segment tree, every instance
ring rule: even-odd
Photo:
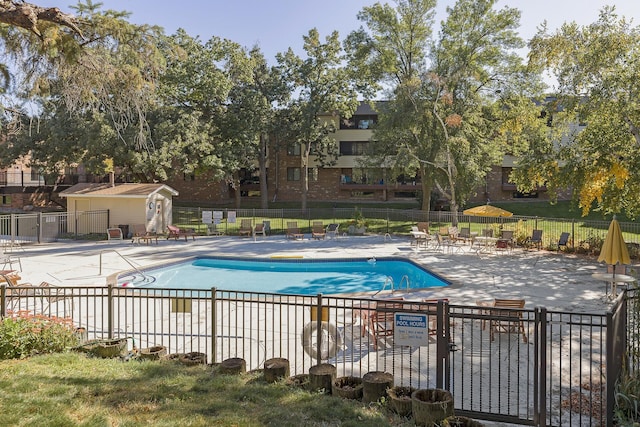
[[[418,169],[422,179],[423,209],[430,210],[429,197],[433,186],[448,198],[453,212],[469,197],[491,166],[500,159],[501,150],[496,136],[499,122],[495,107],[497,91],[510,91],[515,77],[521,75],[520,59],[514,51],[524,45],[515,32],[519,21],[519,11],[510,8],[494,11],[495,1],[487,0],[479,1],[461,0],[447,10],[448,15],[436,40],[431,42],[429,37],[435,3],[430,1],[407,0],[399,2],[396,10],[378,5],[364,9],[359,18],[367,23],[370,33],[360,31],[351,35],[349,41],[352,62],[360,69],[367,66],[378,71],[377,78],[393,82],[390,107],[384,110],[374,134],[374,148],[397,165],[396,170]],[[365,47],[354,48],[359,43]]]
[[[145,116],[152,102],[156,79],[164,64],[157,48],[157,42],[161,31],[158,27],[136,26],[126,21],[127,13],[100,10],[100,4],[94,4],[89,0],[76,6],[77,17],[60,12],[57,8],[45,8],[21,1],[5,0],[0,2],[0,43],[6,61],[0,69],[10,70],[12,92],[3,105],[6,119],[9,123],[25,112],[20,104],[38,97],[58,96],[64,101],[69,112],[84,115],[88,109],[107,114],[121,139],[139,149],[148,149],[149,143]],[[127,141],[124,137],[129,127],[136,127],[136,132],[127,135],[133,138]]]
[[[229,103],[226,116],[226,127],[236,143],[242,145],[250,151],[247,155],[250,160],[257,159],[259,172],[260,182],[261,208],[268,209],[267,163],[268,149],[270,139],[278,127],[277,113],[279,108],[289,99],[290,94],[288,88],[278,67],[269,67],[258,47],[253,47],[244,61],[238,61],[239,73],[242,74],[247,68],[251,70],[251,74],[246,78],[240,79],[231,90],[229,97]],[[238,203],[240,199],[239,192],[236,192]]]
[[[296,94],[287,107],[288,143],[301,145],[301,208],[306,210],[309,185],[308,177],[310,156],[314,156],[319,165],[329,164],[337,158],[338,151],[335,139],[330,135],[335,129],[334,120],[325,120],[320,116],[329,115],[350,117],[355,111],[358,103],[356,91],[347,71],[341,62],[343,58],[338,33],[334,31],[331,35],[326,37],[324,44],[320,42],[318,30],[312,29],[304,38],[304,49],[307,55],[306,59],[299,58],[290,48],[285,54],[278,54],[277,59],[290,86],[291,93]]]
[[[516,175],[521,186],[526,181],[543,182],[555,188],[573,187],[574,196],[585,215],[593,208],[606,214],[624,212],[633,219],[640,213],[640,55],[637,48],[640,44],[640,28],[631,26],[627,20],[617,16],[613,7],[606,7],[601,10],[599,19],[590,25],[580,26],[574,23],[566,23],[554,33],[550,33],[544,25],[530,42],[530,66],[540,72],[548,71],[558,80],[554,103],[550,109],[553,127],[561,131],[564,135],[552,143],[533,144],[523,158],[523,168],[519,168]]]

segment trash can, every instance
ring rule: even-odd
[[[130,237],[129,234],[129,225],[127,224],[121,224],[117,227],[121,229],[123,237],[124,238],[126,239]]]

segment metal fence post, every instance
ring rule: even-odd
[[[216,287],[212,287],[211,292],[211,300],[212,306],[211,311],[212,315],[211,326],[211,336],[212,342],[211,344],[212,364],[216,364],[217,346],[217,306],[217,292]]]
[[[537,369],[533,376],[534,380],[534,425],[539,426],[546,426],[547,410],[546,392],[547,380],[547,308],[536,307],[534,314],[535,318],[534,323],[534,370]]]
[[[317,346],[317,354],[316,356],[318,364],[322,363],[322,332],[322,308],[323,306],[322,295],[320,292],[317,296],[316,317],[317,326],[316,330]]]
[[[1,284],[0,285],[0,318],[4,318],[6,314],[6,291],[7,283],[3,283]]]
[[[107,326],[108,334],[108,338],[113,338],[114,323],[113,306],[113,284],[108,284],[107,292],[107,299],[108,297],[107,306],[107,320],[108,324]]]

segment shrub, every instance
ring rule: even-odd
[[[0,360],[9,359],[24,358],[39,354],[61,352],[66,348],[77,345],[78,341],[71,319],[65,319],[53,316],[34,315],[27,311],[20,311],[0,320]]]

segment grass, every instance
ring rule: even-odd
[[[75,353],[63,353],[18,360],[5,360],[0,365],[0,425],[25,426],[129,426],[145,425],[168,426],[339,426],[409,426],[414,422],[393,414],[382,403],[367,405],[289,386],[284,381],[272,384],[264,382],[260,373],[251,373],[240,376],[219,375],[211,366],[198,365],[189,367],[171,360],[122,362],[118,359],[98,359]]]

